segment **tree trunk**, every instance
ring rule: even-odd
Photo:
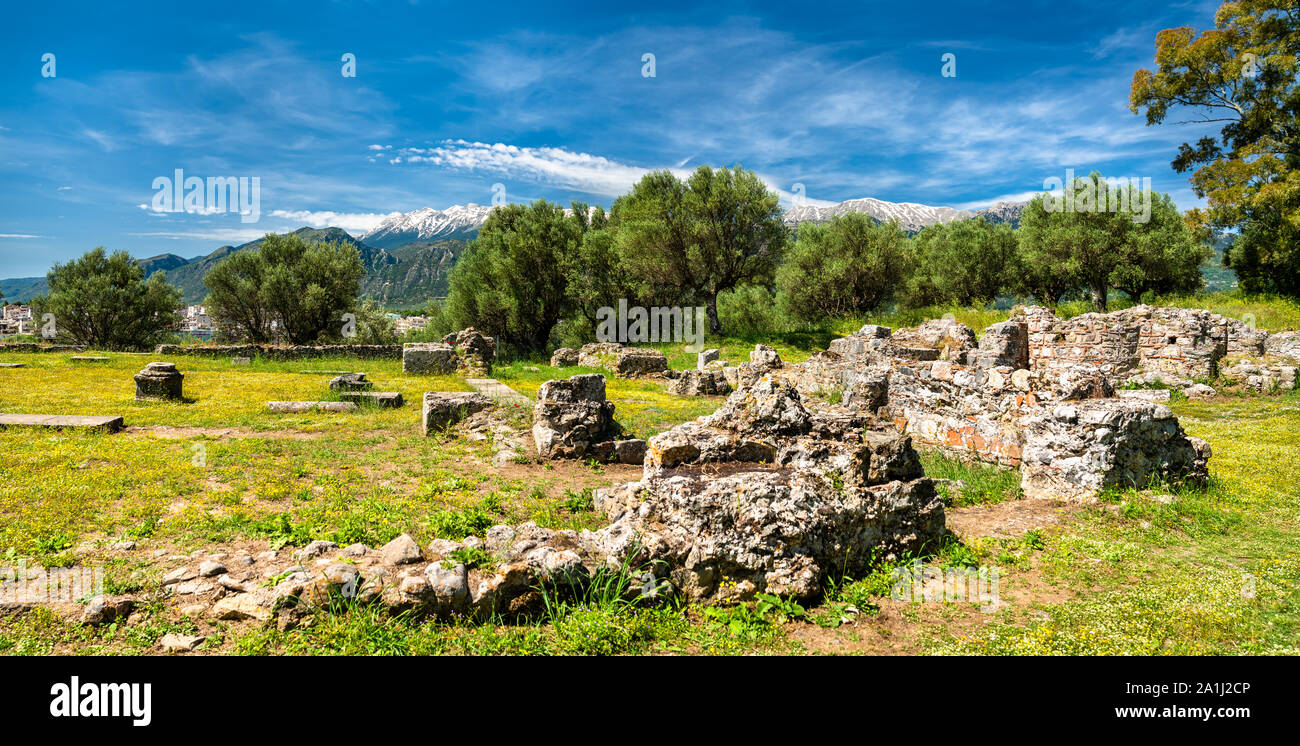
[[[1095,285],[1090,286],[1090,293],[1092,302],[1097,313],[1107,313],[1107,289],[1104,284],[1099,287]]]
[[[709,330],[712,335],[721,335],[722,330],[717,311],[717,291],[712,291],[706,301],[706,311],[709,322]]]

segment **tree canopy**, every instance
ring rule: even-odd
[[[910,240],[896,222],[882,224],[863,214],[851,213],[834,218],[825,224],[806,224],[800,227],[789,255],[778,271],[777,283],[785,310],[797,320],[817,322],[829,317],[859,315],[880,309],[892,301],[905,286],[912,262]]]
[[[1241,0],[1222,4],[1216,15],[1214,28],[1198,33],[1191,26],[1160,31],[1156,38],[1156,70],[1140,69],[1134,73],[1130,91],[1130,110],[1145,114],[1147,125],[1163,124],[1174,111],[1186,111],[1191,117],[1177,124],[1222,124],[1218,139],[1205,135],[1193,143],[1183,143],[1171,165],[1179,172],[1190,172],[1193,190],[1208,201],[1208,208],[1189,211],[1189,219],[1205,238],[1211,228],[1232,229],[1240,233],[1223,258],[1238,274],[1243,289],[1300,295],[1300,88],[1296,85],[1300,48],[1300,7],[1288,0]]]
[[[34,314],[39,318],[48,313],[53,315],[56,339],[101,349],[135,349],[152,346],[162,340],[176,321],[176,312],[181,303],[180,291],[166,283],[165,274],[160,271],[145,278],[143,269],[124,250],[107,254],[101,246],[66,264],[56,263],[47,275],[49,290],[47,295],[33,299]]]
[[[757,175],[738,166],[728,170],[700,166],[684,183],[669,171],[653,171],[634,186],[632,192],[616,200],[612,208],[616,242],[623,265],[639,280],[643,299],[686,304],[703,303],[713,335],[723,332],[716,308],[719,293],[746,283],[770,283],[783,254],[788,235],[778,198]]]
[[[295,234],[282,235],[268,234],[259,245],[233,254],[219,262],[203,279],[209,291],[206,302],[225,336],[242,335],[254,342],[267,342],[282,337],[294,344],[309,344],[337,338],[345,325],[344,314],[353,312],[364,269],[356,247],[327,242],[309,242]]]

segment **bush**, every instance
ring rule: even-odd
[[[720,293],[718,302],[719,314],[723,327],[733,336],[748,339],[767,337],[782,331],[786,324],[778,306],[776,298],[769,288],[753,285],[743,285],[731,291]]]
[[[909,276],[912,262],[910,241],[896,222],[880,224],[864,214],[851,213],[836,217],[826,224],[807,224],[801,227],[785,264],[778,269],[777,281],[785,312],[793,319],[816,323],[828,318],[861,315],[881,309],[891,303]]]

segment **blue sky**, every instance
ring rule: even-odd
[[[6,11],[0,103],[0,277],[34,276],[99,244],[141,257],[167,252],[189,257],[300,225],[338,225],[358,235],[390,212],[492,201],[492,185],[504,184],[509,201],[578,199],[606,206],[647,169],[742,164],[787,196],[800,183],[808,200],[831,202],[860,197],[970,208],[1029,194],[1069,169],[1149,178],[1185,209],[1197,204],[1185,177],[1168,167],[1179,143],[1201,136],[1200,125],[1150,127],[1126,109],[1129,81],[1138,67],[1151,67],[1156,31],[1175,26],[1210,27],[1217,2],[828,3],[824,2],[598,3],[422,2],[226,2],[217,3],[22,3]],[[179,170],[196,177],[259,177],[260,220],[247,224],[238,215],[154,211],[154,179]],[[55,77],[42,77],[42,54],[55,54]],[[956,77],[941,76],[945,53],[956,55]],[[342,76],[344,53],[356,57],[356,77]],[[646,53],[655,56],[655,77],[642,76]]]

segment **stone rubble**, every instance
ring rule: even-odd
[[[669,373],[666,357],[661,351],[648,348],[627,347],[616,342],[598,342],[584,345],[578,352],[578,366],[611,371],[617,378],[628,379],[652,377],[667,377]]]

